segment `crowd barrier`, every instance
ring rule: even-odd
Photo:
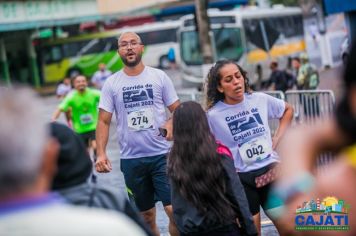
[[[297,91],[288,91],[285,93],[286,101],[292,105],[294,109],[294,123],[297,124],[303,123],[312,124],[316,121],[317,118],[326,118],[330,117],[333,113],[335,105],[335,98],[333,92],[329,90],[299,90]]]
[[[333,115],[335,104],[335,98],[333,92],[330,90],[291,90],[284,93],[281,91],[261,91],[274,97],[284,100],[290,104],[291,104],[294,109],[294,115],[292,125],[302,124],[312,124],[319,118],[327,118]],[[184,92],[178,92],[178,96],[182,102],[187,101],[194,101],[198,102],[204,106],[205,99],[203,93],[198,91],[186,91]],[[325,165],[329,163],[333,160],[333,155],[330,153],[324,153],[319,156],[318,162],[319,170],[322,170]],[[278,119],[269,120],[269,125],[271,129],[271,135],[273,136],[275,132],[278,127],[279,123]]]

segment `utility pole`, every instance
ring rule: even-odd
[[[200,42],[200,46],[203,58],[203,64],[212,64],[214,61],[213,51],[211,41],[209,34],[209,21],[207,13],[207,10],[208,0],[195,0],[196,12],[195,16],[197,17],[196,21],[198,25],[195,27],[198,27],[198,31]],[[204,70],[203,73],[204,75]]]

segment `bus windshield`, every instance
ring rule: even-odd
[[[214,48],[213,50],[216,55],[215,56],[214,60],[223,59],[221,58],[237,61],[239,60],[243,53],[243,49],[240,30],[239,28],[218,28],[212,30],[214,37],[212,44]],[[181,33],[181,50],[182,60],[188,65],[199,65],[203,64],[203,60],[202,55],[200,49],[199,37],[197,31],[185,31]]]

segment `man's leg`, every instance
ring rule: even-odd
[[[178,236],[180,235],[175,223],[173,216],[173,209],[171,205],[166,205],[168,206],[164,206],[165,211],[167,215],[169,218],[169,231],[171,236]]]
[[[179,233],[175,224],[173,216],[173,212],[171,204],[171,200],[170,187],[168,179],[166,172],[166,155],[160,155],[152,158],[151,169],[152,180],[155,192],[157,195],[158,200],[162,201],[162,203],[164,207],[166,213],[169,218],[169,231],[171,236],[179,236]]]
[[[156,208],[154,207],[146,211],[142,211],[140,212],[143,218],[146,223],[150,228],[154,235],[159,236],[160,234],[159,230],[156,223]]]
[[[145,221],[155,235],[159,236],[159,230],[156,224],[156,213],[154,195],[154,190],[150,175],[148,169],[146,161],[146,157],[141,158],[131,159],[121,159],[121,163],[120,168],[124,175],[125,181],[131,200],[133,200],[135,204],[137,209],[139,210]]]
[[[241,181],[245,191],[246,197],[248,201],[250,211],[253,217],[253,220],[259,236],[260,234],[261,236],[261,227],[260,208],[260,201],[259,192],[257,188],[256,187],[244,182],[245,181]],[[240,176],[241,176],[240,179],[245,179],[245,177],[242,177],[242,173]]]

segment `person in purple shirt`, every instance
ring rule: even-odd
[[[159,129],[172,122],[167,122],[166,107],[172,113],[179,104],[179,100],[171,80],[163,71],[144,65],[141,59],[144,48],[142,41],[136,33],[126,32],[121,35],[118,40],[118,52],[124,64],[124,68],[110,76],[106,81],[102,89],[102,93],[99,104],[99,118],[97,126],[97,152],[96,171],[104,173],[112,171],[111,163],[106,153],[106,147],[108,139],[110,123],[113,113],[115,113],[117,126],[117,133],[120,149],[121,167],[129,195],[133,200],[147,223],[155,234],[159,235],[155,217],[156,213],[155,206],[156,200],[162,201],[165,210],[170,220],[169,228],[170,234],[174,236],[178,234],[172,215],[170,188],[166,172],[166,157],[171,145],[160,133]],[[167,139],[171,136],[171,129],[167,127],[168,132]]]
[[[271,211],[280,206],[279,202],[274,202],[270,205],[266,205],[267,199],[267,195],[276,176],[276,165],[279,161],[279,156],[275,150],[284,133],[291,122],[293,115],[293,109],[291,105],[281,100],[263,93],[251,92],[249,88],[248,79],[244,70],[232,60],[219,60],[210,70],[208,76],[207,95],[208,117],[210,128],[216,139],[229,148],[233,154],[235,167],[243,184],[256,227],[260,232],[260,207],[262,206],[267,214]],[[270,129],[268,123],[268,119],[279,119],[279,126],[272,139]]]

